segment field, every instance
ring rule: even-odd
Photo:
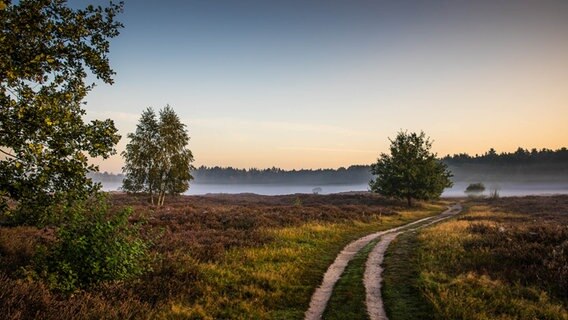
[[[302,319],[314,289],[320,284],[323,273],[344,245],[364,234],[386,229],[441,212],[447,203],[421,204],[409,210],[403,204],[366,193],[355,194],[266,196],[248,195],[182,196],[171,199],[161,208],[148,205],[145,198],[114,194],[109,197],[114,211],[127,206],[135,209],[130,223],[140,224],[143,237],[151,242],[151,270],[135,281],[109,283],[70,295],[54,292],[30,275],[28,267],[39,244],[50,246],[54,238],[54,228],[0,227],[0,307],[3,319],[53,319],[70,318],[105,319]],[[568,196],[466,200],[466,212],[445,222],[418,231],[403,234],[392,243],[385,258],[383,298],[390,319],[568,319]],[[336,289],[324,318],[337,319],[365,318],[361,279],[363,265],[374,241],[357,254]]]
[[[110,196],[113,211],[129,205],[135,210],[131,223],[140,223],[143,236],[151,242],[152,270],[136,281],[111,283],[67,296],[48,290],[45,285],[29,276],[27,270],[38,244],[49,245],[53,240],[54,229],[50,228],[39,229],[30,227],[0,227],[0,309],[5,319],[41,318],[46,319],[77,318],[105,319],[152,318],[215,319],[301,319],[308,306],[310,297],[327,267],[346,243],[365,234],[386,229],[441,212],[445,203],[422,204],[409,210],[403,204],[365,193],[366,194],[263,196],[248,195],[182,196],[167,200],[166,206],[159,208],[148,205],[146,199],[117,194]]]
[[[385,274],[384,301],[391,320],[412,319],[568,319],[568,196],[530,197],[470,201],[468,212],[462,216],[413,234],[405,234],[393,242],[385,259]]]

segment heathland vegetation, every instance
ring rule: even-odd
[[[544,197],[505,198],[488,200],[470,200],[468,212],[462,216],[416,233],[409,233],[395,240],[385,260],[385,280],[384,297],[390,319],[425,319],[568,319],[568,227],[568,196]]]
[[[300,319],[307,308],[313,290],[318,286],[325,270],[345,244],[361,236],[439,213],[443,208],[440,203],[423,204],[410,208],[399,202],[388,200],[377,194],[325,195],[256,196],[251,195],[185,196],[174,197],[162,207],[148,205],[147,198],[123,194],[111,196],[111,212],[118,212],[129,206],[135,211],[129,222],[139,225],[142,238],[149,244],[147,262],[150,268],[138,278],[93,284],[88,290],[77,291],[71,296],[50,289],[45,283],[26,276],[30,264],[36,255],[37,245],[52,246],[57,241],[54,228],[43,229],[23,226],[0,229],[0,256],[3,262],[0,267],[0,309],[5,310],[4,316],[9,319],[32,318],[40,314],[45,319],[56,319],[73,317],[88,318],[140,318],[171,317],[197,319]]]

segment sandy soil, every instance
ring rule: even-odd
[[[397,232],[408,227],[430,221],[433,223],[445,218],[455,210],[451,208],[437,216],[422,219],[394,228],[379,232],[373,233],[358,239],[348,244],[339,254],[334,261],[329,267],[324,275],[322,283],[316,290],[312,296],[309,308],[305,314],[305,320],[314,320],[321,319],[324,311],[331,296],[334,286],[339,279],[348,263],[355,255],[355,254],[371,241],[381,236]],[[457,212],[462,209],[460,208]],[[381,306],[382,308],[382,299]]]
[[[400,233],[391,233],[382,237],[381,241],[377,244],[369,255],[366,263],[364,277],[364,282],[366,293],[366,301],[367,311],[371,320],[384,320],[388,319],[385,312],[382,300],[381,289],[382,278],[381,277],[383,269],[381,265],[383,261],[385,253],[389,245]]]
[[[364,277],[364,283],[366,291],[366,301],[367,311],[371,320],[388,320],[384,307],[381,294],[382,274],[383,268],[381,267],[384,257],[384,255],[389,245],[399,234],[416,230],[433,224],[449,218],[463,210],[459,204],[453,206],[438,216],[434,217],[430,221],[415,228],[406,229],[400,232],[392,232],[383,236],[381,240],[373,249],[369,255],[366,263]]]

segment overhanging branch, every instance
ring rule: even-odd
[[[18,159],[18,157],[16,157],[16,156],[9,153],[1,149],[0,148],[0,152],[7,156],[9,156],[15,159]]]

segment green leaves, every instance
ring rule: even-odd
[[[391,197],[407,200],[409,207],[413,199],[426,200],[438,198],[446,187],[452,187],[451,174],[444,163],[436,159],[436,155],[430,152],[432,144],[422,131],[420,134],[403,132],[399,132],[395,139],[391,140],[390,155],[381,154],[377,162],[371,166],[371,173],[378,177],[370,182],[370,187],[372,191]]]
[[[150,196],[152,204],[154,201],[154,196],[157,195],[157,205],[163,205],[165,194],[179,194],[189,189],[189,181],[193,178],[190,173],[192,167],[193,157],[192,152],[186,147],[189,142],[189,137],[184,125],[169,105],[159,111],[159,121],[152,107],[143,112],[135,133],[128,134],[130,141],[122,154],[125,160],[124,172],[126,177],[123,183],[123,189],[130,192],[147,192]]]
[[[148,268],[146,256],[148,244],[139,238],[137,228],[129,226],[128,217],[132,214],[132,209],[124,209],[116,213],[109,213],[104,198],[96,198],[86,202],[80,202],[65,210],[66,221],[57,231],[57,241],[50,250],[40,250],[35,259],[35,269],[39,276],[46,279],[51,288],[66,292],[72,292],[79,288],[85,288],[104,281],[126,280],[140,275]]]
[[[110,4],[108,8],[92,7],[81,10],[70,9],[64,0],[24,0],[14,4],[10,1],[2,1],[6,6],[0,13],[0,150],[11,155],[0,160],[0,191],[18,203],[19,223],[42,224],[49,220],[47,208],[60,202],[86,197],[96,187],[85,174],[98,168],[87,163],[88,156],[105,158],[115,153],[114,147],[120,138],[112,120],[96,120],[87,125],[83,120],[85,112],[82,108],[83,99],[94,85],[86,83],[86,74],[90,72],[107,83],[112,83],[113,72],[108,62],[109,39],[118,35],[121,24],[114,19],[122,9],[122,3]]]
[[[98,198],[93,202],[83,202],[100,188],[85,175],[99,168],[88,163],[88,157],[108,157],[116,152],[115,147],[120,138],[113,121],[109,119],[84,123],[83,100],[94,85],[86,82],[88,72],[110,85],[114,74],[108,62],[109,39],[117,36],[122,25],[114,19],[124,5],[110,3],[106,8],[90,6],[85,9],[74,10],[68,7],[65,0],[23,0],[13,5],[11,1],[0,1],[0,150],[4,156],[0,162],[0,211],[17,224],[58,224],[57,242],[53,248],[42,250],[37,257],[36,270],[54,288],[68,292],[107,280],[124,280],[139,274],[144,270],[141,258],[145,255],[146,244],[137,238],[134,229],[127,224],[130,211],[126,210],[113,215],[107,212],[106,204]],[[8,209],[6,197],[16,201],[16,210]]]

